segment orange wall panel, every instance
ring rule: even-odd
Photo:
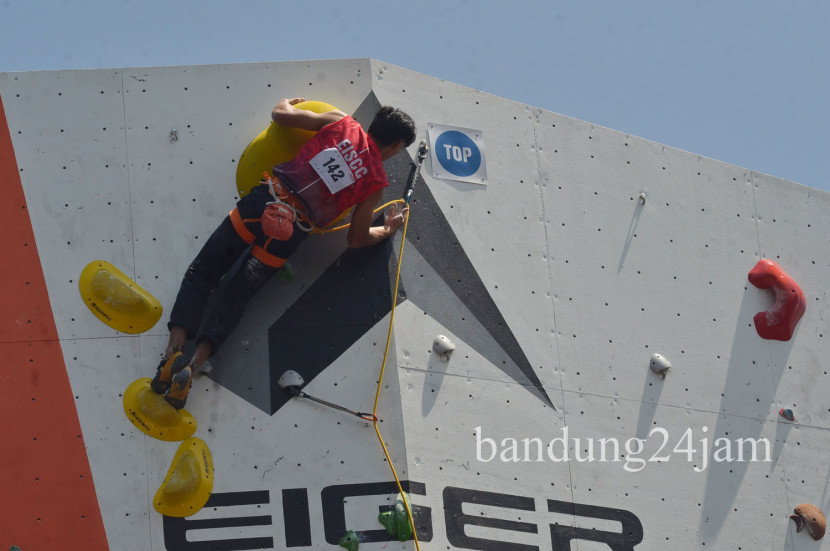
[[[0,203],[0,256],[3,260],[3,268],[0,272],[0,303],[3,311],[0,322],[0,431],[4,450],[0,457],[0,548],[15,545],[25,549],[105,550],[108,546],[76,408],[53,316],[2,102],[0,97],[0,187],[3,199]]]

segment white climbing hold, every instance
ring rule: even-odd
[[[660,354],[655,353],[651,358],[649,366],[652,371],[661,375],[665,378],[667,372],[671,367],[671,362],[666,358]]]
[[[300,374],[293,370],[288,370],[281,375],[278,381],[278,385],[281,389],[294,388],[299,389],[304,386],[305,382]]]
[[[449,361],[450,356],[455,349],[455,344],[447,337],[443,335],[438,335],[434,340],[432,350],[440,357],[442,361],[446,362]]]

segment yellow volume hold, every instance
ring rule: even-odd
[[[96,260],[87,265],[82,272],[79,281],[80,293],[90,311],[103,322],[117,331],[132,334],[142,333],[152,328],[161,317],[163,309],[159,301],[113,265],[103,260]]]
[[[174,457],[169,470],[161,486],[154,496],[154,507],[160,514],[171,517],[186,517],[197,513],[207,502],[212,492],[213,484],[213,464],[210,451],[205,442],[196,437],[191,437],[181,443]]]
[[[139,378],[129,385],[123,394],[123,406],[126,416],[133,425],[147,435],[160,440],[174,442],[183,440],[193,435],[197,428],[197,423],[194,417],[185,409],[176,410],[165,400],[163,396],[153,391],[150,386],[151,378]]]
[[[263,172],[271,173],[271,169],[276,165],[293,159],[304,144],[314,136],[317,132],[291,127],[283,126],[272,122],[258,136],[253,139],[243,152],[237,164],[236,181],[240,199],[259,183]],[[322,101],[305,101],[295,105],[296,108],[317,113],[325,113],[337,108]]]

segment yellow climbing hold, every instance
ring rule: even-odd
[[[250,142],[242,154],[237,165],[236,181],[240,199],[261,181],[263,172],[271,173],[273,166],[292,159],[296,156],[302,146],[314,136],[316,132],[276,124],[272,122],[269,126]],[[336,110],[335,106],[319,101],[305,101],[295,105],[296,108],[319,113],[323,113]]]
[[[163,309],[160,302],[113,265],[103,260],[96,260],[87,265],[82,272],[79,281],[80,293],[91,312],[103,322],[117,331],[132,334],[142,333],[152,328],[161,317]]]
[[[185,409],[176,410],[165,400],[163,396],[153,391],[150,386],[151,378],[139,378],[128,386],[123,395],[123,405],[126,416],[134,426],[149,436],[165,441],[181,441],[191,436],[195,433],[197,426],[195,418]]]
[[[160,514],[170,517],[186,517],[197,513],[207,502],[211,494],[213,486],[213,465],[210,451],[205,442],[198,438],[192,437],[181,443],[174,457],[163,483],[154,496],[154,507]]]

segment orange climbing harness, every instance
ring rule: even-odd
[[[251,250],[251,254],[265,264],[275,268],[280,268],[286,263],[286,259],[278,257],[267,251],[268,244],[275,239],[284,241],[290,238],[293,232],[295,222],[301,230],[311,234],[325,234],[350,228],[350,223],[336,225],[349,214],[350,209],[343,212],[338,217],[329,227],[319,228],[312,224],[300,200],[285,189],[276,177],[272,178],[265,172],[263,182],[267,184],[274,200],[268,203],[261,218],[243,218],[236,207],[229,214],[230,220],[236,232],[246,243],[251,244],[256,240],[255,236],[245,225],[249,223],[260,223],[264,232],[268,238],[264,246],[254,244]],[[397,199],[384,204],[374,210],[375,215],[391,205],[406,202],[402,199]]]
[[[282,184],[276,176],[272,177],[267,173],[263,173],[263,182],[269,186],[269,191],[274,199],[273,202],[268,203],[268,207],[285,205],[295,213],[298,226],[304,231],[311,234],[324,234],[342,230],[349,228],[350,224],[348,223],[337,225],[340,222],[348,215],[351,209],[344,210],[328,227],[320,228],[314,225],[306,212],[305,207],[299,199],[288,191]],[[373,214],[377,214],[387,207],[397,203],[404,203],[404,199],[397,199],[386,203],[375,209]],[[264,224],[266,215],[264,214],[262,219]]]

